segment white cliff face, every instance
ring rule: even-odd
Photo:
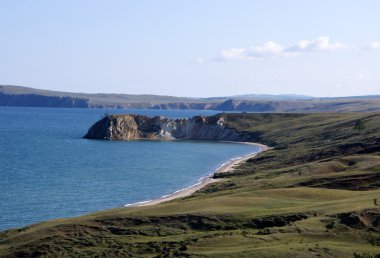
[[[160,120],[160,125],[161,131],[160,129],[159,137],[162,139],[174,140],[175,138],[173,135],[173,131],[176,131],[177,129],[177,124],[172,120],[167,121],[166,119],[162,117]]]
[[[208,117],[196,116],[189,119],[176,119],[176,120],[158,116],[152,118],[144,116],[132,115],[118,115],[114,116],[106,117],[94,124],[90,129],[85,138],[105,139],[118,139],[122,140],[145,139],[149,139],[172,140],[176,139],[197,140],[217,140],[234,141],[239,140],[240,134],[234,129],[226,127],[224,118]]]

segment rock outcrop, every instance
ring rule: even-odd
[[[249,140],[249,135],[237,131],[236,129],[227,127],[223,116],[213,116],[209,117],[197,116],[187,119],[171,119],[160,116],[152,117],[137,115],[113,115],[104,117],[92,126],[84,137],[88,139],[126,140],[143,139],[170,140],[178,139],[187,140],[209,140],[232,141],[245,141]]]

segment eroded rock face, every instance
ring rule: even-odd
[[[104,139],[111,140],[116,139],[123,140],[146,139],[169,140],[179,139],[190,140],[212,140],[235,141],[244,141],[246,137],[233,128],[229,128],[225,125],[225,121],[223,117],[209,117],[197,116],[187,119],[171,119],[159,116],[151,117],[136,115],[114,115],[104,117],[92,126],[84,137],[90,139]]]

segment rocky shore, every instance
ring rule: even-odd
[[[235,141],[244,142],[252,140],[250,135],[245,133],[240,132],[233,128],[226,126],[226,118],[222,116],[212,116],[210,117],[196,116],[186,119],[171,119],[160,116],[150,117],[139,115],[112,115],[106,116],[91,126],[84,138],[91,139],[122,140],[152,139],[159,140],[207,140],[230,141]]]

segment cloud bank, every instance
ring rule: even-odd
[[[286,46],[276,43],[272,41],[267,42],[261,45],[255,45],[248,48],[234,48],[223,50],[221,51],[220,56],[222,60],[247,60],[260,59],[270,57],[293,57],[297,55],[302,52],[331,51],[329,52],[337,51],[345,49],[347,45],[340,42],[331,42],[328,36],[322,36],[317,39],[313,40],[302,40],[295,44],[294,45]],[[373,48],[380,48],[380,42],[373,42]]]

